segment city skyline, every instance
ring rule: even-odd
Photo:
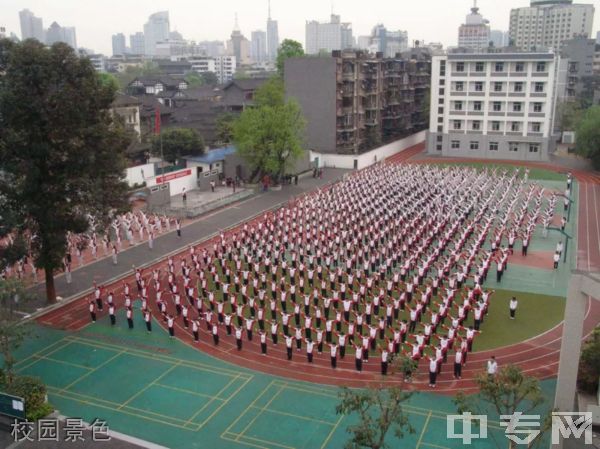
[[[7,0],[3,9],[7,34],[13,32],[20,37],[19,11],[29,9],[38,17],[43,18],[45,28],[53,22],[64,23],[77,28],[77,41],[79,45],[108,55],[112,53],[112,34],[122,33],[128,36],[142,30],[150,15],[159,11],[168,10],[170,15],[171,29],[180,32],[186,39],[198,41],[209,40],[228,40],[234,25],[234,17],[237,12],[242,33],[248,37],[255,30],[266,30],[268,11],[268,0],[226,0],[220,3],[221,8],[205,8],[202,4],[188,0],[173,0],[167,5],[157,0],[148,0],[141,8],[132,2],[109,0],[101,2],[88,2],[83,12],[79,2],[72,0],[58,0],[50,4],[42,0]],[[354,36],[368,35],[375,24],[382,23],[390,30],[407,30],[410,44],[417,40],[429,42],[441,42],[446,46],[457,45],[457,29],[473,5],[473,0],[452,0],[453,8],[448,8],[448,0],[423,0],[415,5],[402,5],[384,0],[373,0],[367,9],[359,1],[335,2],[333,9],[334,13],[340,15],[343,22],[351,22]],[[310,20],[326,21],[333,10],[330,2],[307,0],[301,4],[271,0],[271,17],[279,23],[279,39],[291,38],[305,44],[305,23]],[[529,0],[510,0],[499,2],[488,0],[478,0],[478,7],[493,29],[508,31],[511,9],[529,5]],[[592,31],[593,37],[600,28],[596,19]],[[597,1],[582,2],[598,5]]]

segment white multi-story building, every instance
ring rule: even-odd
[[[219,81],[219,83],[223,84],[228,82],[232,80],[237,68],[237,62],[235,56],[220,56],[215,58],[215,72]]]
[[[156,43],[168,40],[170,36],[170,28],[169,15],[168,11],[162,11],[150,15],[148,21],[144,26],[145,50],[145,54],[152,56],[156,54]]]
[[[140,32],[136,32],[135,34],[130,35],[130,48],[131,54],[138,55],[145,55],[145,40],[144,33]]]
[[[490,40],[495,48],[500,48],[509,46],[510,41],[509,32],[500,30],[490,30]]]
[[[523,160],[547,160],[554,148],[553,131],[556,100],[564,86],[565,62],[552,52],[540,53],[458,53],[432,57],[432,68],[430,126],[427,141],[428,153],[446,156]]]
[[[251,33],[251,58],[254,63],[260,64],[267,61],[267,32],[260,30],[256,30]]]
[[[21,36],[22,40],[33,38],[43,43],[45,42],[45,32],[43,26],[43,22],[42,18],[37,18],[32,12],[27,9],[25,9],[19,12],[21,32]]]
[[[197,57],[193,57],[187,58],[188,62],[191,64],[192,70],[200,74],[208,72],[212,72],[216,74],[216,62],[215,58],[210,57],[206,56],[201,56]]]
[[[490,39],[490,28],[489,23],[480,13],[475,1],[474,7],[471,9],[471,13],[466,16],[466,22],[459,27],[458,42],[458,46],[462,48],[468,48],[478,50],[486,49],[489,45]]]
[[[277,20],[273,20],[271,17],[271,5],[269,0],[268,9],[267,32],[267,56],[269,61],[273,62],[276,60],[278,52],[280,42],[279,41],[278,24]]]
[[[112,55],[124,55],[127,53],[126,40],[124,33],[120,33],[112,35]]]
[[[305,28],[306,38],[306,54],[317,54],[324,51],[329,53],[334,50],[340,50],[352,48],[354,45],[352,33],[352,25],[349,23],[342,23],[339,15],[332,14],[329,23],[321,23],[317,21],[308,21]]]
[[[564,41],[579,36],[590,37],[593,24],[594,8],[593,4],[573,4],[573,0],[531,0],[530,6],[510,10],[510,37],[516,47],[524,51],[548,49],[560,50]]]

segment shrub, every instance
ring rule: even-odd
[[[594,395],[598,389],[600,374],[600,326],[595,328],[592,334],[584,344],[581,354],[578,375],[578,385],[581,390]]]
[[[29,376],[17,376],[10,386],[3,386],[7,393],[24,398],[26,410],[26,417],[28,421],[34,421],[44,417],[53,412],[53,407],[47,401],[47,392],[46,387],[43,383],[40,378]]]

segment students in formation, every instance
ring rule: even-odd
[[[539,185],[524,182],[518,171],[478,170],[467,168],[414,165],[380,164],[352,175],[336,185],[305,196],[276,211],[268,213],[230,233],[222,233],[212,241],[165,262],[164,266],[149,271],[135,270],[137,292],[131,293],[128,286],[120,295],[128,305],[141,303],[148,333],[151,329],[149,310],[165,323],[171,337],[177,332],[188,333],[195,343],[219,345],[220,334],[240,351],[254,351],[266,357],[270,345],[275,355],[297,363],[313,363],[315,357],[328,357],[332,369],[336,369],[349,350],[353,352],[354,366],[358,372],[371,365],[369,356],[378,357],[381,375],[387,375],[390,359],[401,354],[427,361],[432,389],[450,355],[454,377],[459,379],[477,335],[483,330],[494,291],[486,287],[489,271],[496,267],[498,283],[509,269],[509,260],[515,246],[521,244],[524,256],[536,226],[553,214],[556,198],[547,196]],[[514,318],[517,299],[510,306],[510,316]],[[307,357],[293,358],[294,348]],[[277,342],[284,342],[282,356]],[[96,311],[90,301],[90,314]]]

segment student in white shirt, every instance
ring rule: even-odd
[[[486,370],[489,377],[493,377],[497,374],[498,366],[498,365],[495,359],[495,356],[491,356],[491,359],[487,361],[487,366]]]
[[[513,296],[510,301],[509,305],[510,315],[510,319],[515,319],[516,310],[518,306],[518,302],[516,298],[516,297]]]

